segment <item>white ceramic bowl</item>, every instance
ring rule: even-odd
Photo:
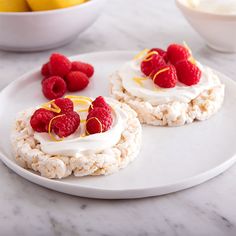
[[[105,4],[106,0],[92,0],[80,5],[62,9],[55,10],[34,12],[4,13],[0,13],[0,49],[15,51],[32,51],[45,50],[61,46],[70,42],[88,27],[96,20]]]
[[[209,46],[214,49],[219,51],[226,52],[236,52],[236,15],[225,15],[214,13],[209,13],[196,10],[192,8],[187,5],[186,0],[176,0],[176,3],[179,8],[184,16],[191,25],[206,41]]]

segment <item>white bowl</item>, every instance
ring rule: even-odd
[[[196,10],[192,8],[187,5],[186,0],[176,0],[177,5],[187,20],[191,25],[206,41],[209,46],[214,49],[219,51],[226,52],[236,52],[236,15],[225,15],[214,13],[209,13]]]
[[[92,0],[80,5],[62,9],[46,11],[32,12],[0,13],[0,49],[15,51],[32,51],[45,50],[61,46],[70,42],[93,23],[97,18],[102,9],[105,4],[106,0]]]

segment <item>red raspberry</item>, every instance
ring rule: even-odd
[[[47,110],[43,108],[39,108],[41,109],[36,110],[32,116],[31,117],[30,121],[31,127],[32,127],[34,131],[39,132],[48,132],[48,127],[50,120],[54,117],[54,113],[51,111]]]
[[[153,74],[152,78],[154,83],[160,87],[165,88],[172,88],[176,86],[177,80],[177,75],[175,67],[173,65],[169,65],[164,67],[163,67],[158,70],[154,73]]]
[[[166,65],[166,63],[163,58],[159,55],[155,55],[155,54],[147,58],[147,61],[142,61],[141,66],[141,70],[146,76],[150,76],[154,70],[155,70]]]
[[[72,62],[72,69],[70,70],[74,71],[78,71],[82,72],[88,76],[88,78],[92,77],[94,73],[94,67],[91,65],[87,63],[77,61],[73,61],[75,62]]]
[[[41,80],[41,86],[45,80],[49,78],[50,77],[46,77]]]
[[[189,86],[191,86],[198,83],[200,80],[202,72],[201,71],[195,64],[193,64],[189,61],[181,61],[183,62],[179,62],[176,66],[177,73],[179,81]]]
[[[108,110],[110,112],[111,112],[111,108],[106,102],[102,96],[97,97],[92,103],[92,106],[89,107],[89,112],[93,109],[99,107],[101,107]]]
[[[41,74],[45,77],[46,77],[50,76],[49,65],[49,63],[45,63],[45,65],[44,63],[41,69]]]
[[[181,45],[175,44],[171,44],[167,49],[167,56],[171,64],[175,65],[179,62],[184,60],[188,60],[191,56],[191,54],[189,50],[185,47]]]
[[[74,110],[74,106],[72,101],[68,98],[57,98],[59,99],[55,99],[54,103],[61,109],[61,113],[68,113],[73,111]]]
[[[54,54],[52,54],[50,58],[49,65],[50,74],[53,75],[63,77],[67,75],[70,72],[72,65],[69,59],[63,55],[56,53]]]
[[[55,99],[61,97],[65,94],[66,90],[66,84],[64,80],[61,77],[57,76],[51,76],[43,81],[42,86],[42,90],[45,97],[50,100]]]
[[[78,113],[76,112],[70,112],[56,118],[52,121],[52,130],[55,134],[61,138],[66,137],[72,134],[76,131],[80,124],[80,117]]]
[[[154,51],[158,53],[162,58],[163,56],[163,58],[167,64],[168,61],[167,54],[167,52],[162,49],[158,48],[153,48],[148,52],[153,52]]]
[[[86,129],[89,134],[92,134],[99,133],[107,131],[111,127],[113,120],[111,113],[106,109],[99,107],[92,109],[89,113],[87,117],[86,125]]]
[[[88,86],[89,82],[89,79],[86,74],[83,73],[78,71],[71,71],[66,77],[67,86],[68,90],[72,92],[76,91],[80,91],[84,89]]]

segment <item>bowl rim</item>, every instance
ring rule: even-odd
[[[104,1],[105,2],[107,0],[90,0],[80,4],[64,8],[49,10],[38,11],[14,12],[0,12],[0,16],[29,16],[36,15],[51,14],[69,11],[75,9],[80,8],[84,8],[91,5],[96,3],[100,1],[100,2]]]
[[[186,11],[191,14],[198,15],[198,16],[201,15],[203,17],[212,19],[216,19],[229,21],[236,20],[236,14],[225,14],[206,12],[202,11],[186,6],[183,2],[183,0],[175,0],[177,6],[182,10]]]

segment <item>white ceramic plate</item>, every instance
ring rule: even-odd
[[[198,122],[178,128],[143,126],[143,141],[141,153],[135,161],[126,168],[115,174],[109,176],[89,177],[85,177],[81,178],[71,177],[61,180],[52,180],[44,178],[33,172],[22,168],[17,165],[11,153],[10,140],[10,134],[11,126],[17,112],[32,106],[46,102],[41,93],[41,77],[38,69],[25,75],[12,83],[0,93],[0,98],[1,102],[0,111],[0,129],[1,137],[0,141],[1,159],[6,165],[18,174],[32,182],[51,189],[70,194],[86,197],[111,199],[134,198],[139,198],[164,194],[188,188],[201,183],[221,173],[231,166],[236,160],[235,154],[236,150],[235,142],[236,138],[236,130],[235,126],[236,114],[236,83],[225,76],[217,72],[223,82],[226,86],[226,97],[223,107],[217,114],[207,121],[202,122]],[[126,61],[130,59],[134,56],[135,52],[102,52],[81,55],[73,58],[90,62],[95,66],[96,73],[89,87],[80,94],[89,96],[108,95],[108,76],[122,65]]]

